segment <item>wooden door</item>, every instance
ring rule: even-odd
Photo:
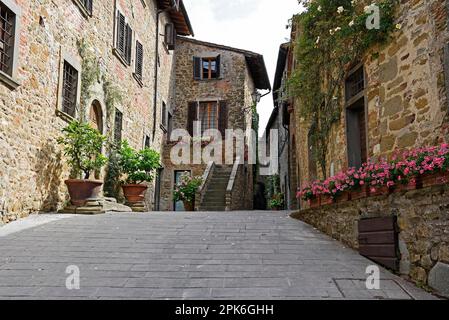
[[[101,107],[99,103],[94,101],[91,106],[89,114],[89,122],[92,128],[96,129],[101,133],[103,133],[102,114]]]

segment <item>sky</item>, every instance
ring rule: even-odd
[[[290,37],[290,29],[286,28],[291,17],[301,10],[297,0],[183,0],[190,18],[196,39],[234,47],[259,53],[263,55],[271,85],[273,82],[280,44],[288,41]],[[273,109],[273,99],[271,93],[262,99],[258,106],[258,111],[260,115],[260,136],[263,132]]]

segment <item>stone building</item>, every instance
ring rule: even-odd
[[[191,137],[194,132],[194,123],[201,122],[198,132],[202,135],[206,129],[219,129],[224,140],[226,129],[239,129],[243,131],[253,128],[253,120],[255,113],[257,90],[271,89],[262,55],[256,53],[184,37],[177,37],[175,64],[174,94],[168,110],[169,130],[164,141],[164,151],[163,155],[164,165],[161,182],[160,210],[183,210],[182,202],[175,204],[173,200],[173,189],[182,174],[186,172],[194,176],[205,176],[206,185],[196,204],[198,210],[226,210],[252,208],[254,166],[248,163],[247,159],[241,159],[240,165],[236,164],[233,158],[231,163],[210,165],[202,160],[193,165],[193,161],[184,164],[174,165],[171,156],[171,150],[179,141],[171,141],[170,134],[173,129],[185,129]],[[204,138],[201,146],[203,151],[206,147]],[[194,140],[188,144],[195,144]]]
[[[56,139],[71,119],[86,119],[112,141],[127,139],[134,148],[141,148],[146,145],[160,151],[166,116],[165,111],[173,89],[171,80],[174,74],[174,52],[171,39],[175,39],[175,33],[186,36],[194,35],[182,0],[176,5],[167,0],[79,0],[29,1],[0,0],[2,24],[0,58],[0,164],[0,205],[1,221],[8,222],[31,212],[56,210],[64,206],[68,199],[64,182],[69,173]],[[149,206],[153,201],[153,186],[149,193]],[[113,98],[121,95],[120,101]]]
[[[329,149],[326,158],[326,173],[321,172],[320,166],[311,158],[311,146],[308,140],[309,124],[296,113],[296,145],[300,171],[298,175],[302,186],[317,178],[327,177],[347,167],[358,166],[368,159],[391,155],[395,150],[414,147],[436,145],[443,140],[448,141],[447,93],[449,92],[448,84],[448,15],[445,1],[424,1],[402,2],[398,8],[396,23],[401,24],[401,29],[394,32],[387,44],[372,49],[366,53],[362,61],[347,71],[345,82],[346,88],[357,81],[360,85],[358,92],[347,93],[339,122],[332,129],[329,138]],[[295,27],[293,26],[292,43],[294,43]]]

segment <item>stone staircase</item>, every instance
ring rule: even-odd
[[[200,211],[225,211],[226,207],[226,191],[232,169],[232,166],[225,166],[217,165],[214,170],[210,181],[207,189],[205,192],[203,200],[199,208]]]

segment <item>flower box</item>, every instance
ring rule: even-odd
[[[308,200],[308,205],[309,203],[310,208],[318,208],[320,205],[320,197],[318,197]]]
[[[356,200],[368,197],[369,193],[368,187],[365,184],[363,187],[362,185],[360,189],[351,191],[350,195],[351,199],[352,200]]]
[[[417,182],[416,178],[413,178],[405,184],[399,183],[394,187],[393,192],[396,193],[404,192],[412,190],[415,190],[417,187]]]
[[[436,185],[440,185],[445,184],[449,182],[449,172],[447,171],[443,171],[441,172],[429,173],[419,176],[418,183],[419,187],[423,188],[430,187]]]
[[[345,191],[343,192],[335,199],[336,203],[340,203],[348,201],[351,199],[350,195],[351,195],[349,191]]]
[[[323,195],[319,198],[321,198],[321,205],[330,205],[334,203],[335,202],[334,198],[333,198],[329,195]]]
[[[372,186],[369,191],[369,196],[375,196],[388,195],[391,191],[391,190],[388,186],[384,185],[382,186],[376,186],[378,187]]]

